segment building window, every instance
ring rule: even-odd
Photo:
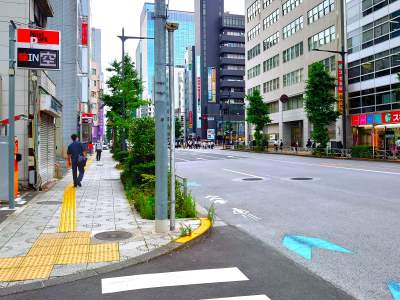
[[[258,24],[252,28],[247,34],[247,41],[249,41],[253,39],[260,34],[260,24]]]
[[[256,44],[256,46],[249,50],[248,51],[247,59],[250,60],[257,56],[261,53],[261,48],[259,43],[257,46]]]
[[[283,106],[283,111],[285,111],[297,109],[303,108],[304,104],[304,99],[303,95],[298,95],[289,98],[288,102],[284,103]]]
[[[96,87],[97,85],[97,81],[95,80],[93,80],[93,86]]]
[[[362,12],[363,16],[366,16],[390,4],[391,3],[395,2],[397,0],[389,0],[391,1],[385,0],[363,0],[362,3]]]
[[[92,75],[96,75],[96,69],[94,68],[92,68]]]
[[[291,86],[292,85],[297,84],[303,81],[303,68],[296,70],[287,74],[283,75],[283,87]]]
[[[283,39],[287,38],[293,35],[297,32],[303,29],[304,25],[304,18],[305,17],[301,16],[300,17],[296,19],[284,27],[283,28]]]
[[[272,2],[272,0],[263,0],[263,9],[267,8]]]
[[[277,101],[273,101],[275,102],[271,102],[266,105],[268,105],[268,109],[269,113],[275,113],[279,112],[279,102]]]
[[[323,60],[319,61],[319,63],[322,63],[325,67],[328,72],[332,72],[336,71],[336,60],[335,56],[332,56]]]
[[[280,88],[279,79],[280,78],[276,78],[264,83],[263,86],[263,93],[265,94],[279,89]]]
[[[261,73],[261,68],[259,63],[258,65],[257,65],[253,67],[248,70],[248,79],[251,79],[260,75]]]
[[[368,24],[367,24],[348,33],[348,52],[351,53],[357,52],[390,39],[400,36],[400,10],[398,10],[386,16]]]
[[[275,45],[279,42],[279,31],[270,36],[266,39],[263,42],[263,50],[265,51]]]
[[[223,58],[236,59],[245,59],[245,55],[243,54],[225,54],[224,53]]]
[[[260,91],[260,87],[261,89],[260,85],[257,85],[257,86],[250,88],[247,90],[247,95],[252,95],[256,90],[259,91]]]
[[[240,48],[244,48],[245,46],[245,44],[244,43],[230,42],[226,42],[224,43],[220,46],[225,47]]]
[[[366,57],[360,60],[354,61],[348,64],[348,70],[349,82],[350,84],[358,82],[364,81],[375,78],[386,76],[391,74],[395,75],[400,72],[400,47],[397,47],[390,50],[388,50]]]
[[[279,8],[273,12],[265,18],[264,17],[263,24],[263,30],[267,29],[269,27],[273,24],[277,22],[279,19]]]
[[[319,19],[326,15],[335,10],[335,0],[326,0],[309,10],[307,14],[308,20],[308,24],[311,24],[315,22]]]
[[[330,28],[325,29],[325,30],[318,33],[308,39],[308,41],[309,51],[310,51],[323,45],[328,44],[335,40],[336,38],[336,30],[335,26],[331,26]]]
[[[286,0],[282,5],[282,14],[285,15],[296,8],[298,6],[304,1],[302,0]]]
[[[257,0],[254,2],[248,7],[247,12],[247,22],[249,22],[254,19],[259,13],[260,15],[260,0]]]
[[[225,70],[245,70],[245,67],[244,66],[230,65],[226,65],[222,68]]]
[[[263,62],[263,72],[269,71],[270,70],[279,66],[279,54],[276,55],[270,58]]]
[[[243,36],[244,34],[244,32],[240,31],[223,31],[224,36],[225,35],[232,36]]]
[[[304,50],[303,47],[303,42],[301,42],[283,51],[283,62],[285,63],[298,57],[302,55]]]

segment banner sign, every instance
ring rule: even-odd
[[[59,31],[49,30],[44,30],[24,28],[19,28],[17,31],[17,68],[38,69],[60,70],[60,52],[61,36]]]
[[[202,124],[201,119],[201,80],[200,61],[200,56],[196,56],[196,67],[197,87],[197,99],[196,118],[196,125],[197,129],[201,129],[202,126],[200,125]]]
[[[212,68],[210,67],[208,67],[208,102],[212,102]]]
[[[217,82],[216,69],[215,67],[213,68],[212,69],[211,83],[212,87],[211,85],[212,93],[212,101],[210,102],[215,103],[216,103],[216,90]]]
[[[351,120],[351,124],[353,127],[369,125],[375,125],[396,124],[400,124],[400,111],[392,111],[394,112],[379,113],[369,114],[353,115]]]
[[[81,45],[84,46],[88,46],[88,25],[87,21],[82,21],[81,26]]]
[[[343,111],[343,68],[344,66],[343,61],[338,61],[337,64],[337,85],[338,83],[337,92],[337,96],[338,102],[337,101],[338,108],[338,110],[342,115]]]
[[[191,111],[189,111],[189,128],[192,129],[193,129],[193,112]]]

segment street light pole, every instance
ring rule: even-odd
[[[122,77],[124,80],[125,76],[125,41],[131,39],[137,39],[141,40],[144,39],[148,39],[150,40],[155,38],[147,37],[127,36],[125,35],[124,30],[124,26],[122,29],[122,35],[117,37],[121,40],[122,44],[122,48],[121,69]],[[125,151],[127,150],[126,139],[126,135],[125,128],[122,132],[121,150]],[[122,116],[125,120],[126,115],[125,114],[126,110],[126,106],[125,99],[123,99],[122,108]]]
[[[166,28],[168,32],[168,51],[169,63],[168,61],[169,69],[169,87],[170,109],[170,177],[171,175],[170,184],[170,199],[171,203],[170,208],[170,230],[173,231],[175,230],[175,108],[174,85],[174,31],[178,29],[179,24],[175,23],[167,23]]]

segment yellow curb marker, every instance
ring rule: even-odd
[[[178,243],[186,243],[200,236],[206,232],[207,232],[210,227],[211,227],[211,223],[209,219],[207,218],[200,218],[201,224],[196,230],[194,230],[190,236],[187,236],[179,238],[175,241]]]

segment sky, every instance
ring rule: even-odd
[[[107,78],[105,70],[115,58],[120,59],[122,53],[121,42],[116,35],[121,35],[122,27],[124,27],[126,35],[136,36],[140,35],[140,16],[144,2],[155,2],[152,0],[145,1],[143,0],[91,0],[91,26],[102,30],[102,64],[104,72]],[[170,9],[175,10],[194,11],[194,5],[193,0],[169,0],[170,4]],[[225,0],[225,10],[234,13],[244,14],[244,0]],[[129,40],[125,42],[125,50],[133,59],[135,56],[135,52],[137,44],[137,40]]]

